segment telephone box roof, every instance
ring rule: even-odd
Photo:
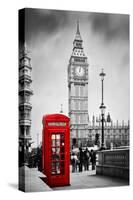
[[[70,120],[71,119],[67,116],[63,114],[55,113],[57,114],[47,114],[43,116],[43,121],[64,121],[69,122]]]

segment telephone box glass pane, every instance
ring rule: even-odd
[[[52,142],[52,146],[55,146],[55,140],[53,138]]]
[[[56,162],[56,174],[60,174],[60,162]]]
[[[56,140],[56,146],[58,146],[59,148],[60,144],[60,140]]]
[[[57,155],[58,154],[60,153],[60,148],[56,148],[55,150]]]
[[[52,162],[52,170],[55,170],[55,162]]]
[[[64,153],[64,147],[61,147],[61,153]]]
[[[64,140],[61,141],[61,146],[64,146]]]
[[[64,139],[64,134],[61,134],[61,139]]]
[[[52,140],[55,139],[55,134],[52,134]]]
[[[56,150],[54,149],[56,148],[52,148],[52,154],[55,153]]]
[[[61,154],[61,160],[64,160],[65,157],[64,154]]]
[[[60,134],[56,134],[56,139],[60,139]]]
[[[60,155],[58,154],[52,154],[52,160],[55,161],[59,161],[60,159]]]

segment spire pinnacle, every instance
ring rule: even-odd
[[[81,34],[80,36],[79,23],[79,18],[77,21],[77,28],[76,35],[75,39],[78,40],[82,41]]]
[[[77,33],[76,34],[80,35],[79,26],[79,18],[77,21]]]

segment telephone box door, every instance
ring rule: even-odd
[[[63,177],[65,170],[64,172],[65,166],[65,136],[64,132],[59,132],[61,133],[56,132],[52,132],[51,135],[51,157],[50,155],[51,159],[51,175],[62,175]]]

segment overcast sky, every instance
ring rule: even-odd
[[[93,113],[98,116],[100,112],[99,108],[101,101],[101,81],[99,75],[103,67],[106,74],[104,84],[105,88],[104,93],[104,102],[106,106],[106,115],[109,111],[114,122],[123,120],[127,121],[129,118],[129,16],[127,15],[83,12],[44,10],[40,9],[28,9],[26,12],[26,22],[25,26],[26,34],[26,42],[31,53],[30,53],[32,68],[32,77],[33,81],[32,86],[34,94],[32,97],[32,126],[31,133],[33,141],[37,142],[37,133],[40,133],[40,139],[41,141],[42,121],[42,115],[49,113],[58,113],[60,110],[60,104],[63,104],[63,110],[64,114],[68,115],[68,98],[67,75],[67,66],[72,52],[73,42],[76,32],[76,28],[77,18],[79,21],[80,31],[83,41],[84,52],[88,58],[89,66],[88,102],[88,112],[91,120]]]

